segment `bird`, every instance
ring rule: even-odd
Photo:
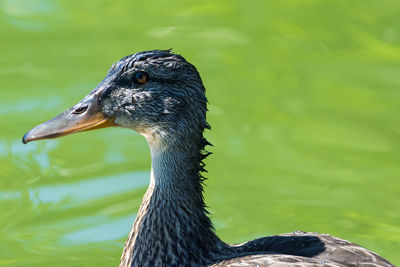
[[[25,144],[34,140],[55,138],[74,133],[108,127],[120,127],[132,129],[144,136],[148,143],[151,155],[150,182],[125,244],[120,261],[120,267],[152,266],[310,266],[394,266],[379,255],[353,243],[327,234],[300,231],[263,237],[236,245],[225,243],[215,233],[203,196],[205,158],[210,154],[206,147],[211,145],[204,136],[204,131],[211,128],[206,119],[207,103],[204,86],[198,70],[182,56],[169,49],[144,51],[124,57],[112,65],[105,77],[91,92],[78,103],[54,118],[35,127],[24,135],[22,140]]]

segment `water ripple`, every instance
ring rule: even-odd
[[[125,173],[76,182],[75,183],[58,185],[45,186],[29,189],[29,195],[32,202],[37,205],[44,203],[60,203],[67,200],[69,204],[87,202],[106,197],[112,195],[119,194],[144,187],[149,183],[149,171],[139,171],[137,172]]]
[[[71,232],[61,237],[59,241],[62,245],[68,245],[87,244],[97,242],[101,242],[115,240],[122,238],[127,235],[127,229],[129,229],[132,224],[134,218],[130,215],[126,216],[100,224],[93,226],[86,227],[86,228]],[[89,217],[94,221],[99,218]]]

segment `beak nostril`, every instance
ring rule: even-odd
[[[85,106],[81,106],[75,109],[72,113],[73,114],[80,114],[86,111],[88,107],[86,104]]]

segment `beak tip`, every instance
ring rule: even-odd
[[[22,143],[25,144],[26,144],[30,141],[32,140],[28,137],[29,132],[25,134],[22,139]]]

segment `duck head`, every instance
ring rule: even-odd
[[[194,66],[189,63],[181,56],[173,53],[169,50],[154,50],[141,52],[122,58],[112,66],[101,83],[80,102],[54,118],[37,126],[25,134],[22,140],[24,144],[34,140],[56,138],[73,133],[114,126],[134,129],[149,140],[169,140],[189,135],[193,132],[201,132],[208,127],[206,120],[207,100],[205,96],[205,90],[198,72]]]

